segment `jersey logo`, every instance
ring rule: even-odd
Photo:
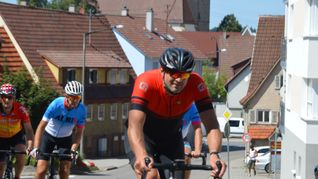
[[[200,92],[202,92],[206,90],[206,87],[204,83],[202,83],[204,82],[200,83],[197,87]]]
[[[144,82],[141,82],[139,85],[139,89],[144,90],[142,91],[147,91],[148,87],[148,84]]]

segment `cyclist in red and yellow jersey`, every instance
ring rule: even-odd
[[[19,103],[15,101],[16,89],[12,84],[3,84],[0,89],[0,96],[1,94],[0,103],[0,150],[8,150],[13,147],[18,151],[26,151],[28,152],[32,150],[33,140],[34,136],[28,113],[24,106]],[[25,158],[23,154],[17,154],[16,157],[15,174],[15,178],[18,179],[22,172],[24,166]],[[0,153],[0,176],[4,176],[3,175],[5,169],[6,161],[6,153]],[[26,138],[27,140],[27,148],[26,145]]]
[[[167,48],[160,58],[161,69],[148,71],[137,77],[134,87],[131,99],[131,107],[128,119],[128,128],[127,133],[130,146],[130,150],[126,151],[131,164],[138,178],[141,178],[142,174],[147,170],[147,178],[164,179],[165,176],[162,171],[151,169],[154,162],[165,163],[177,159],[184,159],[184,145],[182,135],[182,116],[191,106],[194,101],[207,131],[207,137],[210,154],[210,163],[213,168],[210,176],[222,177],[226,169],[226,164],[219,159],[218,153],[221,147],[221,135],[218,122],[212,104],[212,100],[209,95],[207,88],[202,78],[197,74],[192,71],[194,67],[194,60],[191,52],[180,48]],[[183,179],[184,175],[184,171],[176,171],[176,178]],[[144,160],[147,156],[151,158],[151,163],[147,166]],[[222,167],[220,171],[217,169],[216,162],[220,160]]]

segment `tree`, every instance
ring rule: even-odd
[[[235,14],[229,14],[231,15],[226,15],[221,22],[219,26],[218,28],[217,26],[217,31],[228,32],[241,32],[242,28],[241,24],[239,23],[234,15]]]
[[[44,80],[40,80],[39,84],[34,83],[27,70],[25,69],[19,71],[15,73],[10,72],[7,67],[4,66],[4,72],[2,78],[2,83],[10,83],[14,85],[17,89],[17,100],[27,108],[29,113],[33,129],[35,130],[43,115],[46,109],[52,100],[58,96],[58,93],[54,89],[50,87],[50,83]],[[41,74],[39,69],[37,74]]]
[[[203,67],[203,73],[202,75],[205,81],[210,94],[214,102],[222,102],[226,101],[226,94],[227,94],[225,89],[224,86],[226,82],[226,77],[222,75],[218,75],[219,72],[215,72],[215,71],[210,69],[207,67]]]

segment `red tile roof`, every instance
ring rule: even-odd
[[[276,126],[262,125],[252,125],[248,126],[248,132],[252,139],[267,139],[275,132]]]
[[[211,59],[213,58],[217,58],[217,50],[219,50],[218,47],[217,40],[221,37],[223,37],[224,33],[222,32],[177,32],[179,33],[190,42],[199,49],[207,56]],[[238,32],[231,32],[226,34],[231,36],[234,35],[240,36],[240,33]]]
[[[192,44],[185,38],[179,33],[166,26],[168,25],[164,21],[159,19],[154,19],[154,32],[150,32],[145,29],[145,18],[143,17],[114,16],[108,15],[107,18],[112,25],[123,25],[123,28],[115,29],[121,34],[131,43],[135,45],[143,54],[151,58],[159,58],[162,53],[166,48],[171,47],[181,47],[189,50],[192,52],[196,59],[207,59],[208,57]],[[171,41],[164,40],[161,35],[165,35],[166,34],[170,35],[175,39]]]
[[[268,75],[279,61],[281,52],[283,36],[284,36],[284,16],[261,16],[259,19],[258,29],[255,42],[253,55],[252,59],[251,66],[252,73],[248,91],[246,96],[240,101],[242,105],[246,105],[251,98],[253,97]]]
[[[57,85],[56,81],[42,57],[38,51],[60,51],[61,53],[78,51],[78,52],[82,51],[83,45],[83,34],[89,30],[88,26],[89,22],[88,16],[79,14],[60,11],[43,9],[0,3],[0,14],[5,23],[25,55],[27,59],[33,68],[43,67],[43,78],[50,80]],[[91,35],[91,46],[87,41],[87,46],[90,46],[100,53],[111,51],[127,62],[126,57],[113,33],[107,20],[103,15],[98,17],[93,17],[91,22],[92,31],[100,29],[105,29],[105,30]],[[91,59],[88,56],[87,63],[89,64]],[[1,34],[7,34],[8,32],[4,33],[2,29]],[[68,58],[67,62],[71,60]]]
[[[85,64],[86,67],[99,68],[116,68],[120,67],[122,68],[124,67],[129,68],[131,67],[129,63],[128,63],[123,59],[117,55],[112,51],[107,51],[99,52],[92,50],[87,50],[86,55],[86,59],[90,59]],[[65,51],[43,50],[39,50],[40,55],[41,55],[52,63],[59,67],[82,67],[83,63],[83,51]]]
[[[0,84],[2,79],[3,69],[5,67],[7,67],[9,71],[15,72],[21,69],[22,66],[24,65],[21,59],[18,54],[17,50],[14,47],[11,40],[10,39],[4,28],[5,27],[0,27],[0,39],[1,43],[0,54]]]
[[[251,57],[252,56],[254,41],[255,37],[246,35],[242,36],[238,35],[231,35],[227,38],[221,37],[218,40],[219,49],[226,49],[226,52],[220,53],[219,56],[219,69],[221,73],[221,75],[225,75],[229,80],[234,74],[232,67],[233,65],[238,63]]]
[[[155,0],[146,0],[148,1],[140,0],[127,0],[123,1],[113,0],[97,0],[100,10],[104,13],[110,15],[120,15],[123,8],[126,7],[129,9],[129,14],[135,17],[144,17],[148,9],[152,8],[154,11],[155,17],[166,21],[167,13],[167,6],[169,6],[169,11],[173,5],[174,6],[170,13],[168,19],[169,23],[193,23],[194,21],[192,17],[192,13],[190,10],[188,2],[184,0],[159,0],[161,1]]]

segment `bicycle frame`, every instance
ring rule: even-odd
[[[40,153],[40,155],[47,156],[51,157],[50,158],[49,167],[48,179],[54,179],[54,176],[57,174],[55,166],[55,162],[57,158],[62,157],[72,157],[72,155],[70,154],[61,154],[60,155],[59,150],[53,150],[52,153]],[[73,160],[72,162],[74,162]]]
[[[13,148],[10,148],[10,150],[0,150],[1,153],[6,153],[7,157],[6,162],[6,169],[4,175],[4,179],[13,179],[13,155],[18,154],[26,154],[26,152],[24,151],[17,151]]]
[[[180,170],[184,170],[182,171],[189,170],[210,170],[214,169],[209,165],[206,165],[206,154],[202,154],[199,156],[202,160],[202,164],[201,165],[187,164],[184,163],[184,159],[177,159],[173,161],[170,163],[154,163],[152,167],[160,170],[169,170],[169,179],[175,179],[175,171]],[[145,163],[148,165],[150,162],[150,158],[145,158]],[[146,174],[145,174],[141,177],[145,179],[146,178]],[[192,155],[186,154],[186,156],[191,157],[191,156]]]

